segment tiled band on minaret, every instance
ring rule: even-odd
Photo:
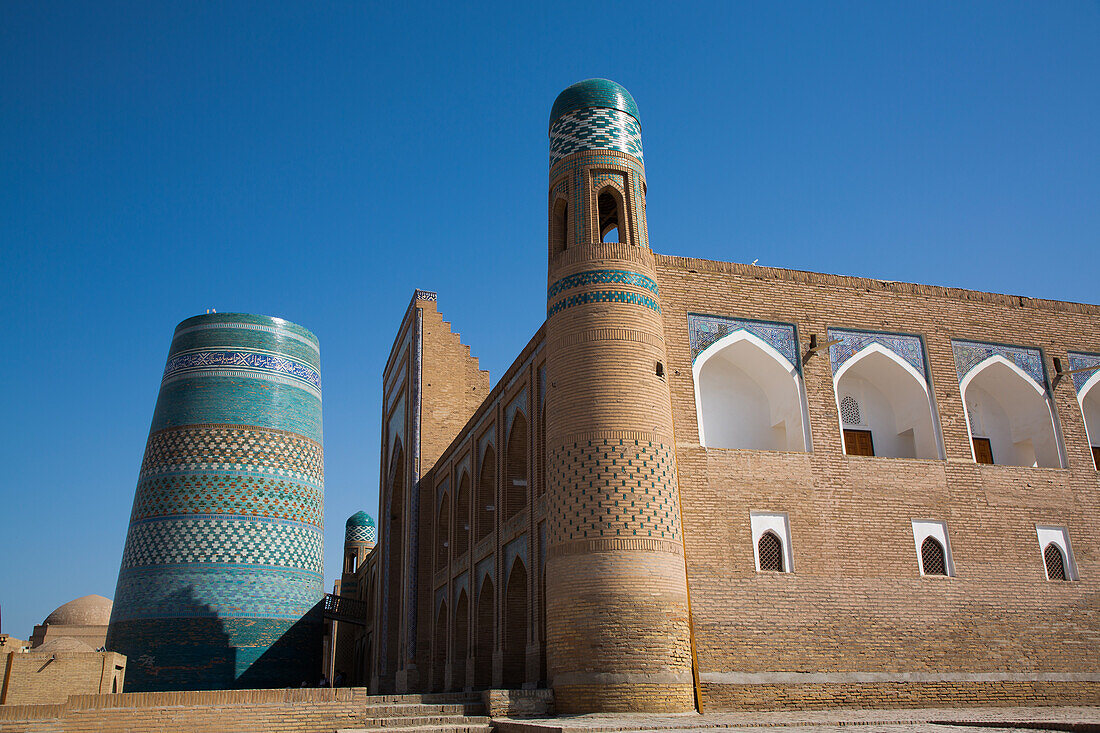
[[[304,681],[315,682],[320,667],[323,540],[323,467],[319,344],[312,332],[282,319],[246,314],[207,314],[185,320],[176,328],[163,377],[137,486],[107,640],[107,649],[129,655],[126,691],[185,690],[297,686]]]
[[[547,599],[548,671],[559,711],[691,711],[693,694],[686,578],[680,522],[670,399],[663,371],[666,358],[654,258],[648,246],[645,211],[645,182],[637,108],[625,88],[605,80],[588,80],[569,87],[556,100],[550,119],[549,254],[548,280],[546,444],[549,472]],[[617,230],[619,242],[601,242],[611,230]]]

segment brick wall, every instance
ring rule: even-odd
[[[1100,678],[1100,489],[1072,382],[1064,379],[1052,392],[1064,439],[1068,469],[976,465],[972,454],[950,339],[977,340],[1042,348],[1047,362],[1072,350],[1094,350],[1100,341],[1100,307],[663,256],[657,262],[665,328],[695,639],[704,707],[946,704],[990,702],[1017,704],[1097,701]],[[924,339],[947,460],[925,460],[846,456],[843,451],[829,354],[825,350],[805,362],[804,377],[813,450],[807,453],[706,448],[700,447],[687,325],[688,312],[795,323],[804,355],[810,333],[824,343],[827,326],[916,334]],[[749,511],[786,512],[789,516],[794,573],[756,573]],[[910,520],[928,518],[946,522],[956,577],[920,577]],[[1065,525],[1069,532],[1081,580],[1074,582],[1046,581],[1035,524]]]
[[[11,652],[3,658],[3,670],[2,685],[4,705],[38,705],[64,702],[70,695],[108,693],[123,689],[126,661],[124,656],[111,652],[59,652],[52,654],[40,654]]]

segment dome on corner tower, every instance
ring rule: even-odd
[[[639,112],[633,97],[624,87],[608,79],[595,78],[578,82],[568,87],[559,94],[552,107],[549,123],[551,127],[557,119],[568,113],[587,108],[604,108],[618,110],[632,116],[635,120],[639,120]]]
[[[346,525],[345,542],[376,542],[376,525],[374,519],[364,511],[359,511],[347,520]]]

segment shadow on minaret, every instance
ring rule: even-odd
[[[124,692],[134,692],[229,689],[234,686],[236,654],[224,625],[213,609],[197,600],[192,586],[187,586],[147,605],[144,611],[155,618],[111,621],[105,648],[127,655],[127,665]]]
[[[272,642],[239,676],[233,686],[240,689],[258,688],[299,687],[304,682],[309,686],[316,686],[321,674],[324,615],[322,600],[295,622]],[[264,619],[255,619],[254,623],[259,628],[271,621]],[[242,666],[248,662],[245,658],[239,658]],[[247,653],[244,648],[237,650],[243,655]]]

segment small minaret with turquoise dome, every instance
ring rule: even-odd
[[[376,524],[373,518],[364,511],[359,511],[348,518],[345,526],[344,559],[340,589],[341,595],[355,595],[353,587],[355,583],[356,572],[376,543],[377,533]]]

